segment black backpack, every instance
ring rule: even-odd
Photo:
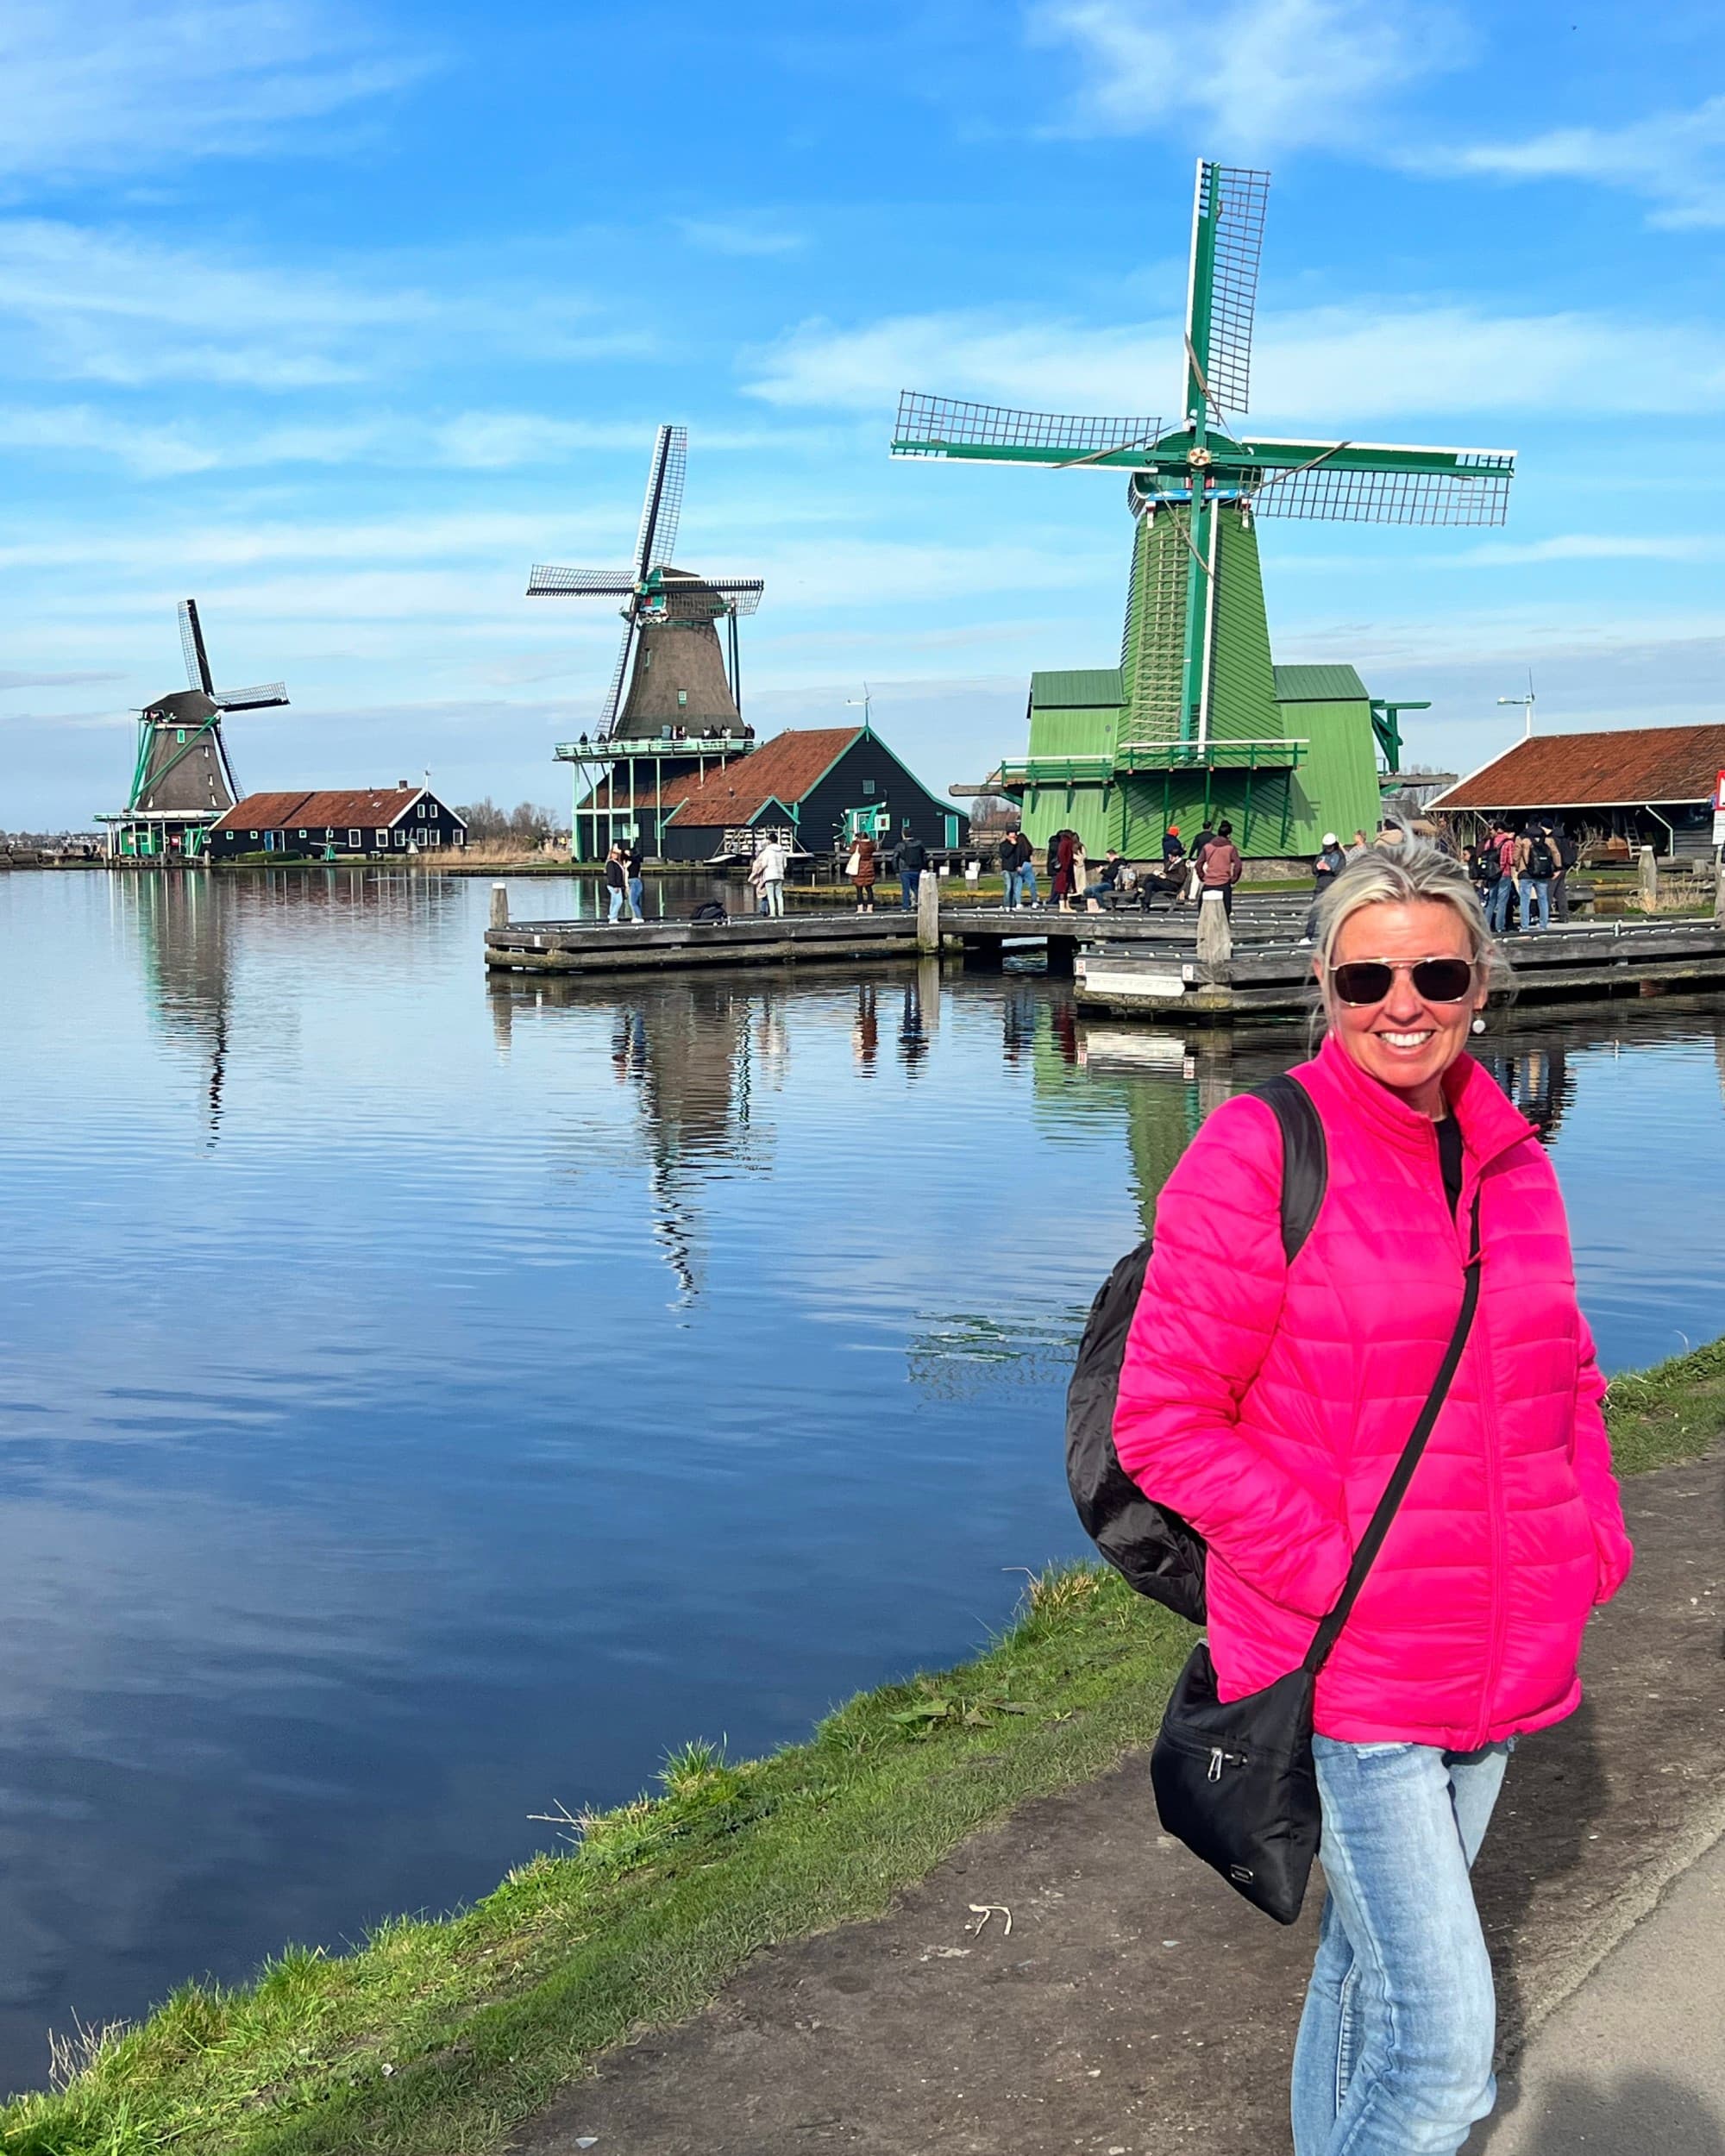
[[[724,902],[715,899],[710,899],[696,905],[689,917],[691,921],[702,923],[722,922],[729,918]]]
[[[1201,1535],[1174,1511],[1147,1496],[1120,1465],[1113,1437],[1113,1413],[1127,1337],[1143,1289],[1152,1244],[1147,1239],[1120,1260],[1094,1300],[1066,1400],[1066,1459],[1069,1484],[1081,1521],[1103,1556],[1135,1589],[1195,1623],[1204,1622],[1206,1545]],[[1289,1263],[1312,1231],[1327,1188],[1327,1154],[1322,1123],[1308,1093],[1295,1079],[1283,1074],[1254,1090],[1276,1114],[1283,1137],[1282,1240]]]
[[[1535,834],[1531,837],[1527,871],[1529,877],[1536,881],[1548,880],[1555,874],[1556,868],[1550,843],[1543,834]]]

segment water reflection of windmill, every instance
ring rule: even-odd
[[[229,919],[235,895],[223,880],[204,877],[141,875],[115,880],[120,905],[134,917],[140,951],[155,1015],[166,1037],[196,1062],[204,1100],[207,1147],[213,1150],[220,1133],[230,1037],[231,972]]]
[[[649,1175],[651,1231],[678,1282],[680,1303],[693,1301],[700,1284],[699,1247],[701,1212],[697,1195],[702,1181],[760,1163],[760,1149],[752,1120],[756,1075],[750,1029],[754,1001],[712,981],[667,984],[638,1005],[618,1006],[612,1037],[612,1063],[619,1078],[633,1084],[641,1112]]]
[[[189,687],[159,698],[142,710],[132,789],[125,811],[97,818],[110,827],[110,852],[137,857],[195,858],[202,856],[210,825],[240,798],[222,730],[222,719],[229,712],[285,706],[289,701],[285,684],[275,682],[240,689],[216,688],[195,599],[182,600],[178,611]]]
[[[686,479],[687,429],[662,424],[657,432],[633,558],[628,569],[595,570],[534,566],[527,596],[618,599],[624,630],[598,735],[559,745],[555,755],[575,767],[574,849],[578,857],[594,858],[618,835],[636,835],[647,852],[658,853],[662,819],[680,797],[675,781],[747,753],[754,736],[741,718],[738,619],[756,611],[764,588],[761,578],[698,575],[672,565]]]

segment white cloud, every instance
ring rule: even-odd
[[[1195,121],[1229,147],[1229,154],[1347,140],[1376,131],[1386,97],[1406,85],[1461,63],[1469,41],[1448,9],[1405,0],[1038,0],[1027,15],[1027,33],[1035,44],[1068,47],[1078,58],[1082,79],[1058,132],[1128,135],[1174,128],[1183,135]]]
[[[1519,141],[1480,144],[1418,160],[1428,169],[1486,176],[1513,182],[1570,179],[1618,187],[1642,197],[1653,204],[1651,222],[1672,228],[1725,226],[1725,96],[1716,96],[1689,112],[1662,114],[1615,128],[1576,127],[1553,129]]]
[[[179,164],[194,156],[280,154],[288,131],[410,83],[425,71],[425,60],[387,49],[344,12],[298,0],[11,0],[0,16],[0,178],[57,179]]]
[[[56,673],[31,673],[0,670],[0,692],[16,691],[22,688],[55,687],[109,682],[126,679],[119,673],[83,671]]]
[[[0,220],[0,324],[10,370],[129,387],[183,380],[284,392],[401,374],[461,352],[505,347],[511,354],[572,360],[641,356],[654,348],[641,332],[600,322],[592,304],[542,282],[501,284],[488,265],[457,259],[411,263],[350,257],[333,270],[312,270],[172,244],[122,229],[94,229],[51,219]]]
[[[725,220],[677,219],[677,227],[687,243],[703,251],[731,257],[763,258],[800,252],[807,243],[804,235],[751,219]]]
[[[1489,315],[1469,304],[1383,303],[1285,314],[1260,327],[1254,360],[1255,423],[1350,432],[1402,415],[1695,412],[1725,409],[1725,354],[1702,328],[1668,323],[1650,341],[1644,324],[1572,310],[1540,316]],[[1133,415],[1176,406],[1179,325],[1101,324],[974,311],[895,317],[849,329],[820,321],[804,325],[757,358],[750,392],[777,405],[876,411],[886,432],[902,387],[1057,411]]]

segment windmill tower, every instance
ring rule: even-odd
[[[1400,748],[1350,667],[1273,667],[1264,607],[1256,525],[1264,517],[1431,525],[1492,525],[1505,518],[1514,453],[1263,436],[1247,425],[1255,297],[1270,176],[1201,160],[1196,172],[1185,325],[1181,418],[1088,417],[1008,411],[909,392],[900,398],[894,455],[1126,471],[1135,539],[1120,666],[1034,677],[1029,757],[1001,769],[1002,789],[1020,797],[1032,837],[1071,823],[1095,843],[1151,854],[1168,822],[1228,814],[1248,854],[1314,852],[1325,826],[1342,830],[1377,812],[1377,746],[1393,767]]]
[[[221,728],[226,713],[287,705],[285,685],[279,682],[236,690],[218,690],[214,686],[196,601],[188,598],[179,605],[181,640],[189,686],[156,699],[141,712],[139,742],[131,791],[125,810],[97,818],[109,825],[110,854],[188,860],[202,856],[209,828],[239,797]]]
[[[648,851],[658,852],[661,820],[675,801],[673,780],[746,752],[754,737],[741,717],[738,618],[757,609],[764,587],[761,578],[701,577],[672,566],[687,473],[687,429],[662,424],[657,430],[631,567],[624,570],[582,570],[535,565],[530,574],[528,597],[620,599],[624,632],[598,735],[558,747],[557,757],[575,765],[574,851],[586,859],[604,852],[616,835],[636,835]]]

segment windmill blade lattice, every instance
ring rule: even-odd
[[[684,619],[718,619],[730,614],[751,615],[757,610],[764,590],[764,580],[749,578],[665,575],[659,587],[664,596],[663,611],[668,617]]]
[[[1270,177],[1268,172],[1202,164],[1199,179],[1201,211],[1205,187],[1214,190],[1215,233],[1207,381],[1211,400],[1237,417],[1250,410],[1250,379],[1256,296]]]
[[[636,630],[636,618],[632,610],[625,626],[613,674],[602,711],[600,724],[601,736],[610,732],[618,716]]]
[[[892,452],[896,456],[940,457],[972,449],[1015,450],[1047,460],[1064,455],[1075,460],[1137,448],[1153,442],[1163,429],[1160,419],[1151,417],[1116,417],[1051,414],[996,407],[906,391],[901,393]]]
[[[627,596],[634,592],[637,580],[628,571],[595,570],[535,563],[530,573],[528,596]]]
[[[287,705],[289,699],[285,683],[276,682],[235,690],[213,689],[208,692],[218,708],[229,711],[244,711]]]
[[[683,426],[662,425],[658,429],[635,554],[636,581],[641,580],[650,567],[669,564],[674,552],[686,478],[687,431]]]
[[[189,686],[213,698],[212,680],[195,600],[186,599],[179,603],[178,611],[182,646]]]
[[[1506,453],[1480,452],[1480,463],[1474,473],[1351,469],[1318,461],[1269,473],[1252,492],[1253,509],[1258,517],[1430,526],[1495,526],[1506,522],[1514,459]]]

